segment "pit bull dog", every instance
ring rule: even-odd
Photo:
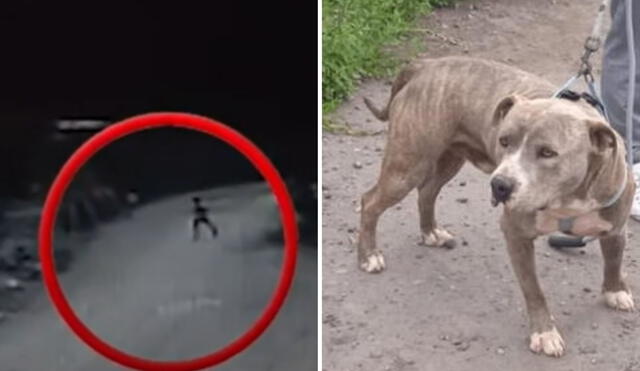
[[[621,271],[622,257],[626,242],[626,224],[635,187],[632,175],[625,161],[625,148],[622,139],[593,107],[586,102],[552,98],[555,88],[552,84],[534,75],[497,62],[461,57],[449,57],[422,61],[404,69],[393,84],[387,106],[380,111],[366,98],[365,102],[377,119],[390,121],[387,144],[377,184],[362,196],[358,256],[360,269],[370,273],[381,272],[385,267],[385,260],[375,241],[376,226],[381,213],[403,199],[412,189],[417,189],[420,224],[424,244],[430,246],[451,246],[454,242],[452,235],[436,223],[434,209],[439,191],[459,170],[467,160],[489,176],[494,206],[503,203],[501,225],[512,266],[524,296],[530,322],[530,348],[533,352],[560,357],[565,349],[565,344],[550,313],[536,276],[534,258],[534,238],[560,230],[578,236],[598,236],[604,260],[603,292],[606,304],[615,309],[630,311],[635,308],[632,296]]]

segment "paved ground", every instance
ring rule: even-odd
[[[264,241],[263,234],[274,224],[273,203],[266,198],[263,188],[254,186],[201,193],[214,211],[221,235],[214,241],[208,238],[196,243],[191,243],[188,227],[190,195],[174,197],[145,206],[135,211],[133,217],[103,226],[80,254],[69,273],[61,276],[65,291],[76,311],[93,331],[118,348],[138,356],[161,360],[173,360],[197,357],[223,346],[241,334],[257,317],[269,298],[278,278],[282,254],[281,244]],[[301,246],[293,288],[281,312],[266,333],[245,353],[216,368],[222,370],[312,370],[317,368],[317,275],[316,250]],[[27,308],[5,320],[0,326],[0,371],[63,370],[116,370],[121,368],[105,360],[79,341],[59,319],[40,287]]]
[[[596,242],[581,250],[560,252],[548,248],[544,239],[537,242],[538,271],[551,308],[568,345],[567,354],[558,360],[535,355],[527,349],[528,328],[522,296],[510,267],[497,221],[499,210],[490,207],[488,177],[467,165],[444,189],[437,204],[439,221],[455,233],[461,243],[453,250],[435,249],[418,246],[419,232],[415,193],[382,216],[378,231],[378,243],[386,253],[387,271],[379,275],[369,275],[357,270],[354,246],[359,218],[355,208],[361,194],[371,187],[377,177],[386,137],[386,123],[379,123],[365,108],[361,98],[368,95],[381,105],[389,95],[388,81],[368,81],[339,109],[336,117],[357,129],[380,134],[367,136],[323,134],[323,366],[325,370],[446,370],[467,371],[490,370],[640,370],[640,313],[615,313],[606,308],[600,296],[602,261]],[[590,32],[599,0],[481,0],[460,2],[459,8],[439,10],[422,20],[422,26],[433,31],[424,33],[426,56],[465,55],[494,59],[518,66],[561,84],[575,71],[583,40]],[[640,274],[638,244],[640,224],[631,222],[631,240],[623,263],[632,289],[640,296]]]

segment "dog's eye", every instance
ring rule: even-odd
[[[500,145],[503,147],[508,147],[509,143],[509,139],[506,137],[500,137],[499,140]]]
[[[554,157],[558,155],[558,153],[546,147],[542,147],[539,151],[538,155],[542,158],[549,158]]]

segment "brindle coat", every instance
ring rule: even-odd
[[[434,214],[435,204],[439,191],[467,161],[491,176],[492,182],[498,179],[508,185],[508,192],[500,196],[504,205],[501,223],[513,269],[523,292],[530,320],[530,349],[537,353],[559,356],[564,352],[565,344],[555,325],[536,277],[533,244],[535,237],[557,231],[560,218],[574,217],[572,233],[576,235],[598,235],[605,263],[603,289],[607,304],[616,309],[633,310],[633,299],[621,272],[622,256],[626,241],[626,224],[635,187],[632,176],[625,163],[625,150],[623,141],[594,108],[583,102],[551,98],[555,88],[552,84],[534,75],[497,62],[459,57],[451,57],[423,61],[405,68],[394,82],[388,103],[382,111],[365,99],[372,113],[381,120],[390,120],[387,144],[377,184],[362,196],[360,233],[358,243],[359,266],[366,272],[381,272],[385,267],[385,261],[375,242],[376,226],[381,213],[403,199],[412,189],[417,189],[421,231],[425,245],[448,246],[454,241],[450,233],[437,225]],[[622,194],[610,207],[602,207],[623,188]]]

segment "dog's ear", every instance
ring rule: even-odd
[[[504,118],[513,107],[520,99],[517,95],[512,95],[502,99],[495,108],[493,118],[493,124],[498,125]]]
[[[602,152],[608,149],[615,149],[617,145],[616,136],[612,128],[604,122],[592,120],[588,120],[589,136],[592,144],[597,151]]]

